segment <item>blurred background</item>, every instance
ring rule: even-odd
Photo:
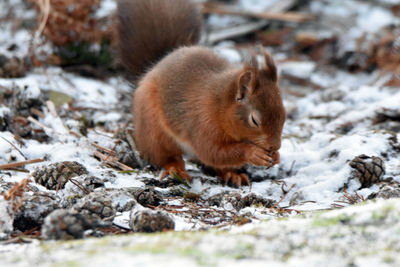
[[[240,63],[246,56],[247,50],[261,44],[272,52],[280,68],[282,80],[293,85],[315,89],[326,86],[322,81],[312,79],[311,75],[316,69],[323,68],[328,75],[337,69],[352,73],[379,71],[377,78],[384,86],[400,86],[400,3],[395,0],[362,1],[358,0],[226,0],[222,1],[197,1],[204,14],[206,20],[202,44],[210,46],[233,62]],[[0,77],[22,77],[27,69],[40,66],[55,65],[84,76],[103,78],[113,74],[120,68],[113,50],[117,41],[113,29],[116,22],[115,16],[116,0],[3,0],[0,4]]]

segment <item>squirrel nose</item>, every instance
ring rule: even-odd
[[[268,150],[271,151],[276,151],[280,149],[281,145],[281,138],[279,137],[277,138],[273,138],[275,139],[271,140],[270,145]]]
[[[275,151],[279,150],[280,146],[273,145],[269,147],[268,150],[271,151]]]

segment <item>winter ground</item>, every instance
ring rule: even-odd
[[[159,234],[137,234],[72,241],[56,242],[41,242],[35,241],[31,244],[2,246],[0,249],[2,266],[113,266],[117,265],[146,266],[267,266],[396,266],[400,264],[398,256],[399,252],[400,225],[399,216],[400,212],[398,199],[377,201],[333,211],[318,213],[310,213],[283,219],[274,219],[250,224],[240,227],[234,227],[229,231],[171,232]]]
[[[377,115],[388,110],[400,110],[400,88],[383,86],[388,77],[379,72],[354,74],[339,70],[328,70],[309,60],[287,61],[286,54],[276,54],[279,72],[308,78],[311,83],[320,85],[319,90],[282,81],[281,87],[288,116],[284,129],[280,164],[270,169],[249,167],[247,171],[253,180],[251,187],[233,188],[222,184],[217,178],[205,175],[196,164],[188,163],[187,167],[194,179],[187,190],[198,195],[200,199],[196,205],[188,203],[181,197],[171,197],[168,187],[155,186],[156,191],[167,196],[159,209],[168,210],[175,222],[175,232],[148,235],[133,234],[64,242],[28,240],[29,244],[0,244],[0,266],[73,266],[123,264],[150,266],[162,265],[169,266],[222,266],[228,264],[234,266],[254,265],[291,266],[399,266],[400,212],[398,200],[385,200],[369,201],[342,209],[320,212],[353,204],[381,191],[384,186],[396,186],[400,181],[400,162],[398,121],[375,122]],[[113,133],[130,121],[129,106],[130,86],[124,78],[118,76],[103,80],[90,79],[66,72],[57,67],[31,69],[24,78],[0,79],[0,86],[6,88],[16,85],[23,89],[26,98],[36,98],[47,92],[60,92],[73,98],[73,106],[80,108],[72,111],[66,103],[54,115],[48,107],[43,108],[44,115],[34,127],[42,129],[51,138],[47,143],[27,138],[22,146],[14,141],[14,135],[8,131],[0,131],[0,163],[17,162],[27,159],[46,158],[44,162],[24,166],[28,171],[60,161],[76,161],[84,165],[90,174],[101,179],[107,189],[139,187],[146,188],[148,180],[157,181],[159,172],[144,170],[122,172],[106,165],[93,156],[96,151],[93,142],[112,150],[118,141]],[[349,12],[358,1],[347,1],[349,7],[331,3],[313,4],[312,11],[325,13],[334,11],[337,16],[355,16],[355,25],[345,33],[352,38],[342,49],[350,49],[363,30],[376,31],[387,24],[400,22],[381,6],[374,9],[364,3],[357,12]],[[385,168],[384,181],[362,189],[348,162],[361,154],[382,158]],[[207,200],[223,192],[238,193],[243,196],[253,193],[276,203],[271,207],[255,205],[236,210],[229,201],[222,200],[220,206],[206,206]],[[27,43],[31,35],[26,32],[11,33],[10,25],[3,24],[0,51],[7,55],[6,48],[13,43]],[[216,51],[235,63],[242,57],[231,43],[216,44]],[[72,134],[79,131],[78,117],[89,113],[96,127],[88,129],[87,136]],[[6,182],[18,182],[29,176],[26,172],[0,171],[0,178]],[[114,224],[129,229],[129,211],[117,213]],[[207,218],[192,215],[192,209],[218,214]],[[251,222],[241,227],[232,222],[241,217],[248,218]],[[76,192],[67,188],[56,193],[61,199]],[[0,107],[0,116],[11,113],[10,108],[4,105]],[[27,46],[22,45],[14,54],[26,54]],[[105,9],[113,7],[112,1],[106,1]],[[41,192],[51,191],[37,184]],[[252,7],[265,1],[252,1]],[[251,1],[241,1],[245,8]],[[6,141],[14,142],[19,151]],[[0,206],[4,219],[7,212]],[[23,16],[33,16],[27,12]]]

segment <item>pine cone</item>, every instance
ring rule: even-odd
[[[114,205],[113,207],[112,199],[103,192],[93,192],[78,201],[73,207],[77,211],[81,214],[93,216],[106,221],[111,221],[115,215],[116,211]]]
[[[59,208],[58,204],[59,200],[55,194],[51,193],[42,192],[38,192],[31,195],[26,194],[21,200],[21,206],[15,214],[13,225],[15,228],[23,232],[31,229],[35,227],[43,224],[44,218],[54,210]]]
[[[5,78],[13,78],[24,77],[25,75],[26,69],[24,60],[16,57],[8,58],[3,55],[0,55],[0,77]]]
[[[167,230],[173,230],[175,227],[175,222],[166,212],[162,211],[155,211],[148,209],[143,210],[131,210],[130,216],[129,225],[133,231],[138,232],[148,232],[146,233],[155,232],[159,232]]]
[[[93,216],[81,214],[76,211],[72,210],[61,209],[57,209],[48,215],[45,219],[41,229],[41,234],[43,239],[54,239],[58,240],[60,239],[67,240],[83,238],[85,230],[94,229],[100,225],[97,218],[94,218]]]
[[[209,205],[212,206],[225,207],[229,202],[235,210],[240,210],[244,208],[249,207],[253,205],[261,205],[265,207],[272,207],[275,203],[271,200],[255,194],[251,193],[246,195],[242,195],[236,192],[223,192],[215,195],[209,198],[208,201]]]
[[[36,183],[40,184],[51,190],[55,190],[58,188],[63,188],[68,180],[73,177],[85,174],[89,174],[85,167],[81,164],[77,162],[73,161],[65,161],[51,164],[35,170],[32,174]]]
[[[384,164],[382,159],[378,157],[372,156],[372,157],[362,154],[353,159],[349,164],[353,169],[353,175],[358,178],[361,184],[361,188],[369,187],[373,184],[379,182],[385,173]]]

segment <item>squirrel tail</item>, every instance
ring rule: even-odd
[[[202,25],[202,17],[201,13],[195,4],[189,0],[118,0],[118,45],[120,60],[122,64],[126,67],[129,74],[136,78],[145,73],[147,69],[156,63],[168,53],[181,46],[187,46],[197,44],[200,38]]]

